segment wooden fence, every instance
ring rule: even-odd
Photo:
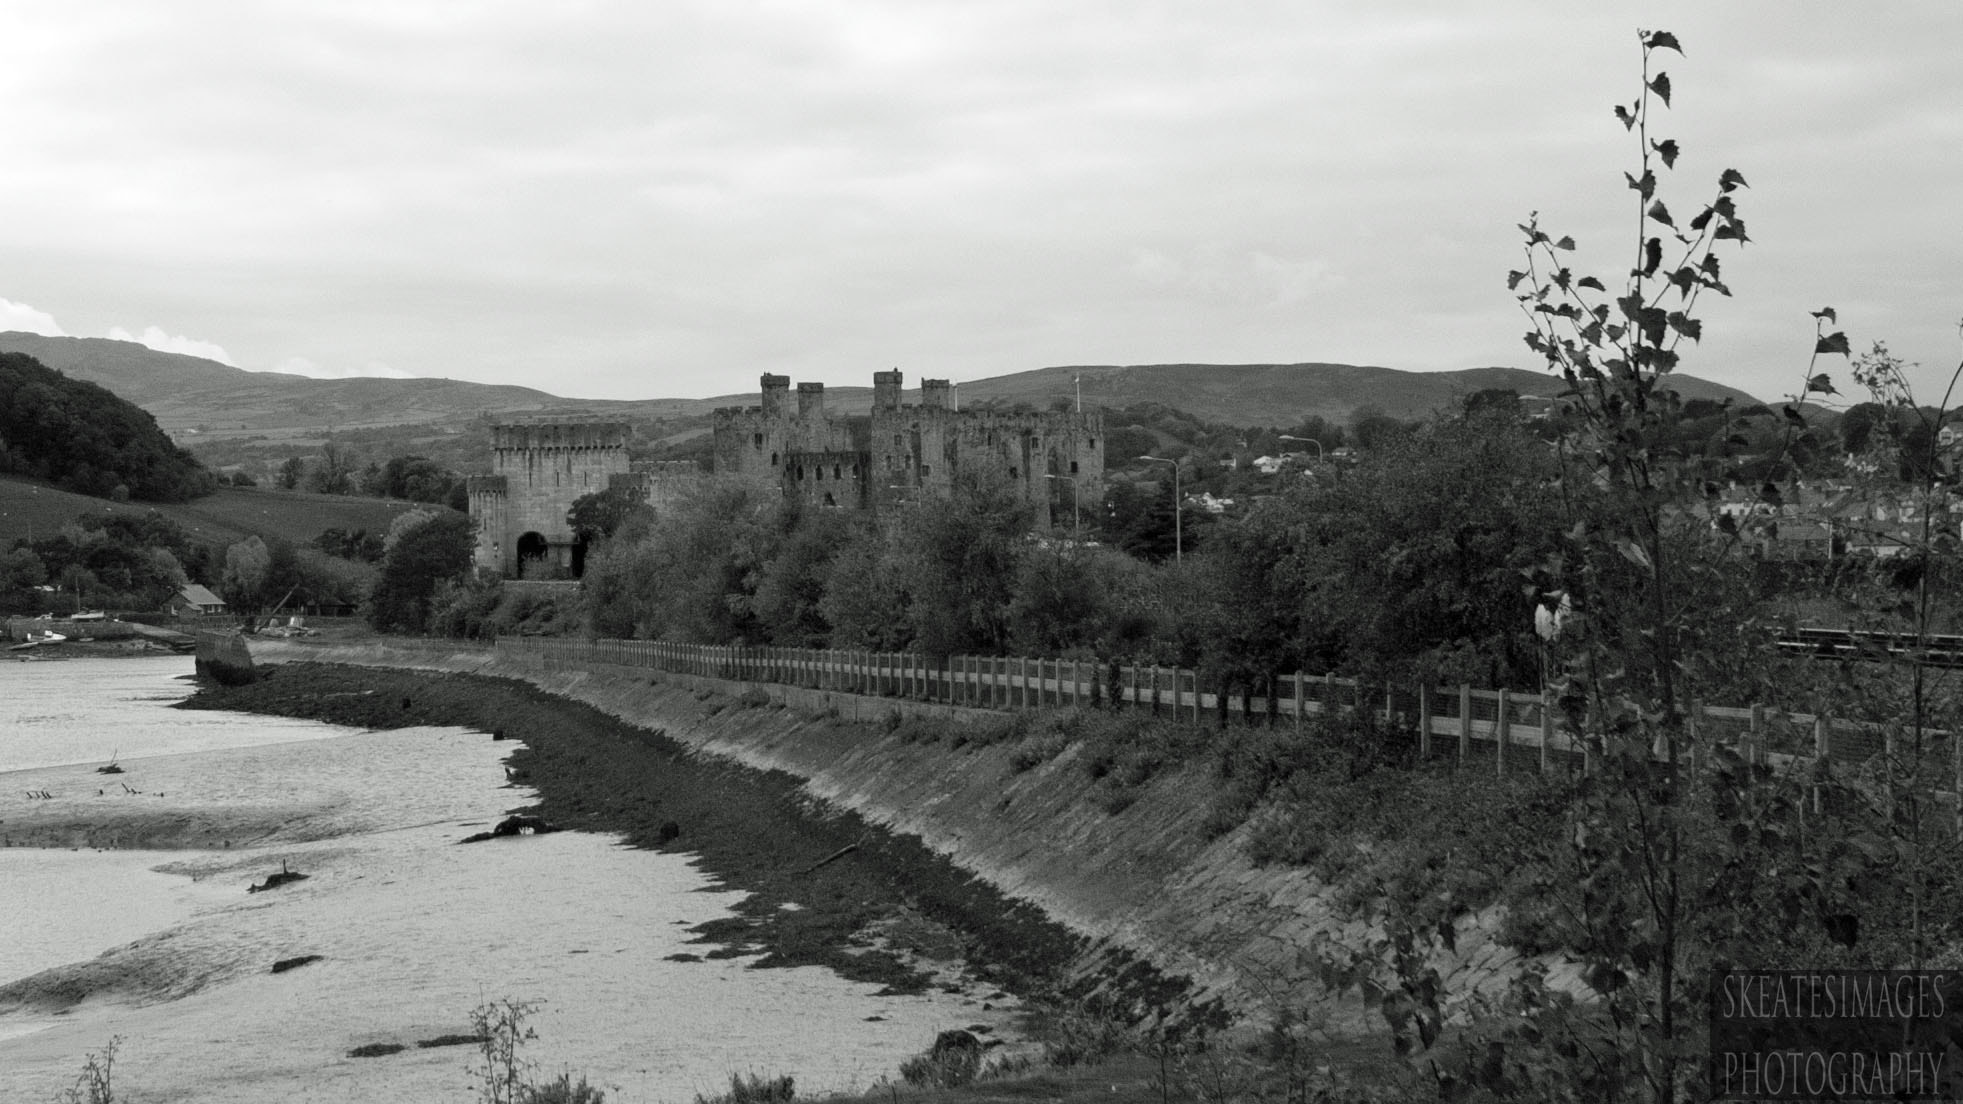
[[[1277,679],[1274,696],[1221,694],[1203,687],[1195,670],[1145,665],[1102,665],[1087,661],[956,655],[940,666],[909,653],[678,644],[664,641],[502,637],[495,643],[498,653],[570,666],[621,666],[724,679],[1003,710],[1113,704],[1201,724],[1209,714],[1255,723],[1302,725],[1316,715],[1365,709],[1414,730],[1421,759],[1451,758],[1468,767],[1487,765],[1497,774],[1586,770],[1588,755],[1584,742],[1560,723],[1559,712],[1545,694],[1457,687],[1370,685],[1332,675],[1293,674]],[[1928,732],[1917,764],[1892,726],[1790,712],[1760,705],[1741,708],[1702,705],[1691,711],[1698,760],[1710,746],[1730,745],[1748,760],[1783,767],[1804,766],[1822,758],[1842,766],[1886,767],[1901,776],[1945,779],[1948,792],[1963,792],[1963,741]]]

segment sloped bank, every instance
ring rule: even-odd
[[[803,792],[892,832],[917,838],[928,848],[1013,898],[1030,904],[1083,939],[1065,970],[1080,985],[1126,991],[1111,975],[1131,963],[1190,981],[1184,1001],[1258,1016],[1277,998],[1310,997],[1308,949],[1324,937],[1357,946],[1372,937],[1367,925],[1338,916],[1327,887],[1296,868],[1255,866],[1246,856],[1247,825],[1209,841],[1203,831],[1214,783],[1197,763],[1168,772],[1143,787],[1134,803],[1114,814],[1094,801],[1072,750],[1031,765],[1012,743],[910,742],[881,721],[896,710],[959,726],[990,715],[983,711],[610,667],[575,668],[498,657],[488,650],[379,643],[336,647],[254,642],[261,661],[305,660],[508,676],[648,729],[658,729],[685,747],[800,779]],[[1438,965],[1454,990],[1503,975],[1517,956],[1492,939],[1490,916],[1462,922],[1454,958]],[[1358,1011],[1345,1008],[1340,1020],[1359,1030],[1373,1025]]]

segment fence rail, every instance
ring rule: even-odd
[[[911,653],[679,644],[665,641],[502,637],[495,642],[498,654],[574,666],[608,665],[845,693],[1005,710],[1068,706],[1119,705],[1200,723],[1207,714],[1297,727],[1319,714],[1366,709],[1414,729],[1421,759],[1455,759],[1464,766],[1487,764],[1494,773],[1586,771],[1590,754],[1585,742],[1564,726],[1548,694],[1456,687],[1371,685],[1329,674],[1280,676],[1271,695],[1223,694],[1203,688],[1197,671],[1170,667],[995,656],[953,656],[939,666]],[[1838,766],[1940,777],[1945,784],[1926,788],[1953,794],[1963,792],[1963,743],[1946,732],[1925,732],[1920,754],[1901,747],[1897,727],[1770,708],[1699,705],[1691,711],[1694,771],[1709,747],[1729,745],[1748,761],[1784,767],[1806,766],[1823,759]]]

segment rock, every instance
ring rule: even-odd
[[[673,820],[662,822],[657,831],[657,843],[664,845],[676,839],[682,833],[679,825]]]
[[[271,972],[275,974],[281,973],[322,960],[323,956],[316,954],[309,954],[300,956],[278,960],[272,965]]]
[[[502,821],[491,831],[476,833],[461,840],[462,843],[473,843],[501,837],[548,833],[559,831],[558,827],[539,817],[527,814],[515,814]]]
[[[262,883],[249,886],[248,893],[254,893],[269,890],[294,882],[308,879],[308,874],[290,871],[283,862],[281,872],[271,875]]]
[[[974,1034],[966,1030],[954,1029],[942,1031],[938,1034],[930,1051],[930,1058],[937,1061],[960,1056],[979,1056],[983,1048],[981,1040]]]

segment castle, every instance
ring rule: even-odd
[[[553,574],[577,576],[583,571],[585,548],[566,519],[575,499],[619,485],[657,506],[678,496],[701,474],[694,463],[661,463],[633,471],[628,454],[629,426],[623,422],[539,418],[491,426],[492,473],[467,479],[469,509],[476,535],[473,564],[507,577],[519,577],[530,562],[540,564]]]
[[[948,380],[923,380],[918,405],[903,404],[901,371],[876,372],[870,416],[831,415],[826,409],[823,383],[799,383],[794,405],[788,376],[762,375],[760,407],[718,409],[713,415],[713,471],[768,486],[809,506],[887,512],[930,495],[948,495],[960,478],[979,478],[1005,487],[1030,510],[1036,528],[1074,528],[1100,507],[1104,476],[1102,413],[961,411],[951,406]],[[691,462],[629,465],[626,423],[560,419],[531,419],[492,426],[492,474],[468,480],[470,512],[476,528],[475,564],[508,577],[520,576],[528,563],[540,563],[556,574],[581,574],[585,549],[566,521],[575,499],[611,487],[626,487],[657,508],[674,501],[704,475]]]
[[[836,416],[826,410],[823,383],[799,383],[793,407],[788,376],[762,375],[760,407],[718,409],[714,416],[714,469],[781,488],[783,494],[811,505],[883,512],[926,495],[947,495],[964,474],[1003,484],[1030,509],[1034,526],[1072,528],[1083,510],[1096,511],[1103,495],[1102,413],[959,411],[950,406],[951,385],[945,380],[923,380],[918,405],[903,405],[901,371],[876,371],[870,417]]]

